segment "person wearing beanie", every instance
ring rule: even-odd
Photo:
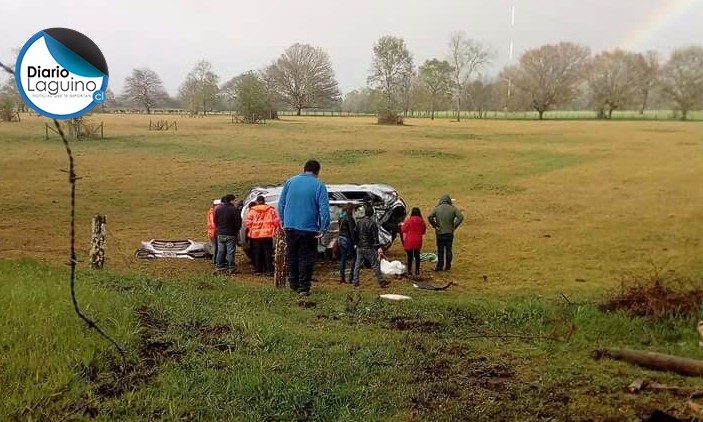
[[[242,223],[240,210],[235,204],[235,196],[231,194],[227,194],[221,200],[222,204],[214,211],[214,222],[217,230],[218,248],[216,264],[216,271],[221,272],[228,271],[230,275],[236,273],[235,256],[238,233]]]

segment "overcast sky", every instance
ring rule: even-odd
[[[514,37],[516,60],[522,51],[547,43],[562,41],[573,41],[587,45],[595,51],[617,47],[624,47],[640,51],[655,49],[667,54],[676,47],[703,42],[703,0],[344,0],[277,0],[241,1],[73,0],[0,0],[0,59],[8,61],[12,49],[22,46],[30,36],[43,28],[66,27],[80,31],[97,43],[106,58],[110,73],[109,87],[120,93],[126,77],[134,67],[150,67],[160,75],[169,93],[174,96],[185,76],[200,58],[211,61],[222,82],[242,72],[266,66],[289,45],[298,42],[322,47],[328,51],[343,93],[366,84],[373,43],[382,35],[403,36],[414,57],[416,65],[431,57],[445,57],[449,33],[461,29],[471,37],[491,46],[495,53],[494,63],[487,73],[494,74],[508,62],[509,40]],[[511,29],[510,10],[513,4],[516,8],[515,26]]]

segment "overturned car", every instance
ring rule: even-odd
[[[407,214],[406,204],[395,188],[388,185],[382,184],[327,184],[331,219],[330,230],[319,240],[318,253],[334,256],[339,231],[338,222],[338,216],[347,203],[353,203],[356,207],[355,218],[361,218],[364,214],[363,206],[370,204],[374,209],[376,218],[379,223],[379,240],[384,249],[389,249],[399,232],[399,224],[403,222]],[[265,198],[266,203],[276,207],[283,186],[271,186],[269,187],[253,187],[243,203],[242,218],[246,222],[249,205],[260,195]],[[249,246],[245,236],[245,227],[242,227],[239,237],[239,244],[249,253]]]

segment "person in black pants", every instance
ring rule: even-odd
[[[354,233],[356,229],[356,223],[354,218],[355,206],[353,203],[348,203],[340,215],[338,222],[339,228],[339,236],[338,238],[340,254],[339,271],[340,279],[340,283],[346,283],[346,263],[349,258],[351,260],[350,271],[350,281],[353,277],[353,270],[355,265],[356,253],[354,247]]]
[[[315,259],[317,252],[318,239],[329,229],[330,221],[329,199],[326,185],[318,180],[321,164],[313,159],[305,163],[303,173],[290,178],[285,184],[279,198],[278,207],[278,213],[285,232],[287,269],[290,288],[301,295],[309,295],[310,291]]]
[[[438,258],[436,271],[449,271],[452,265],[453,255],[452,249],[455,230],[462,224],[464,217],[460,210],[453,205],[449,195],[443,195],[440,199],[439,204],[433,209],[428,218],[430,225],[435,229],[437,242]]]
[[[416,207],[412,209],[410,218],[401,226],[401,231],[404,235],[403,245],[407,255],[407,273],[408,275],[412,274],[412,270],[413,262],[415,262],[415,274],[417,277],[420,273],[420,253],[423,243],[423,237],[426,232],[426,225],[422,217],[420,209]]]
[[[236,196],[229,194],[223,197],[221,201],[223,203],[214,211],[214,222],[216,227],[218,243],[216,266],[216,271],[221,273],[227,270],[231,276],[236,273],[235,256],[238,233],[241,227],[242,222],[240,213],[240,209],[236,207],[234,201]]]

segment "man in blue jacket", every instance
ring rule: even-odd
[[[288,179],[283,188],[278,203],[278,212],[285,232],[287,268],[289,284],[291,289],[305,296],[309,296],[318,241],[330,227],[330,217],[328,192],[325,184],[318,180],[321,165],[318,161],[311,160],[305,163],[303,173]]]

